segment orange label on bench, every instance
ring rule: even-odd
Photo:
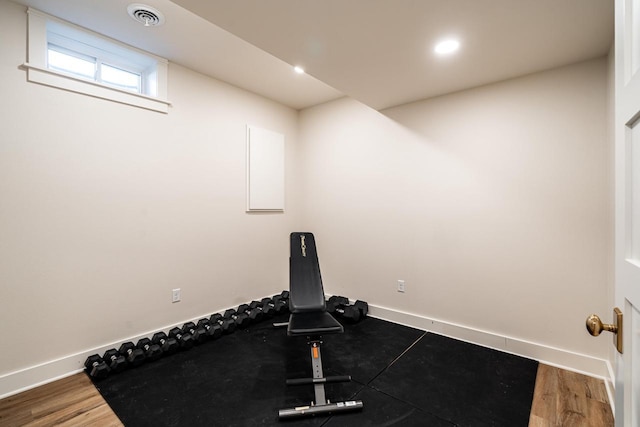
[[[318,349],[317,347],[313,347],[312,350],[313,354],[313,358],[316,359],[317,359],[319,355],[318,353]]]

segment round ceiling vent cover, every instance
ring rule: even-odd
[[[141,23],[146,26],[156,26],[164,24],[165,19],[163,14],[154,8],[150,6],[142,4],[130,4],[127,8],[128,14],[135,20]]]

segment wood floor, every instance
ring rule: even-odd
[[[85,426],[89,425],[102,426],[119,426],[123,425],[103,399],[86,374],[80,373],[61,380],[0,400],[0,426]]]
[[[596,379],[568,371],[540,364],[538,369],[529,425],[531,427],[561,426],[565,427],[580,426],[614,426],[614,421],[604,382]]]
[[[0,400],[0,426],[119,426],[123,425],[103,399],[84,373],[80,373],[58,381]],[[538,370],[529,427],[548,426],[585,426],[602,427],[613,426],[614,422],[603,381],[582,375],[541,364]]]

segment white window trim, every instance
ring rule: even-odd
[[[110,42],[153,58],[157,63],[157,97],[136,93],[115,87],[77,77],[70,74],[49,69],[46,62],[47,54],[47,21],[52,20],[71,26],[82,31],[88,32],[98,37],[105,38],[104,36],[49,15],[32,8],[28,8],[28,48],[27,61],[23,66],[27,71],[27,77],[28,81],[62,89],[90,96],[113,101],[168,114],[168,109],[171,104],[167,99],[168,67],[168,61],[164,59],[108,38]]]

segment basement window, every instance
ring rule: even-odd
[[[95,97],[166,113],[170,104],[166,99],[168,62],[164,59],[48,15],[33,9],[28,8],[29,28],[29,40],[28,63],[24,64],[28,74],[28,80],[34,82]]]

